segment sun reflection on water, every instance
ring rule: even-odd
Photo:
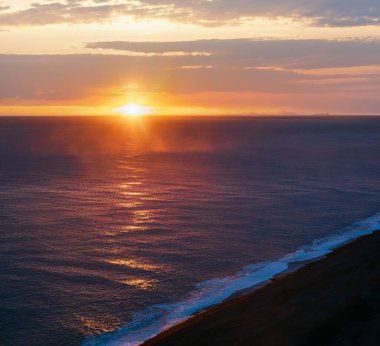
[[[162,266],[154,264],[146,263],[132,259],[125,259],[120,258],[116,259],[106,259],[105,262],[111,264],[127,267],[135,269],[140,269],[148,271],[156,271],[163,268],[162,267]]]
[[[115,266],[112,272],[113,281],[123,285],[131,286],[138,290],[151,291],[155,289],[157,284],[157,280],[150,278],[141,277],[141,275],[135,276],[131,273],[131,269],[139,270],[147,272],[161,272],[168,269],[166,265],[160,263],[150,262],[134,253],[134,249],[128,247],[128,237],[133,236],[135,242],[140,239],[139,232],[149,231],[158,220],[157,210],[151,207],[151,203],[157,200],[159,191],[153,191],[147,180],[150,172],[142,166],[146,164],[138,149],[132,147],[128,147],[128,151],[122,160],[117,161],[116,169],[119,176],[118,184],[112,187],[115,197],[112,201],[115,212],[123,222],[108,229],[105,229],[102,233],[104,237],[102,240],[105,245],[100,252],[102,257],[101,262]],[[84,320],[80,323],[86,324],[88,328],[98,329],[103,328],[101,325],[97,326],[95,321],[88,320]]]
[[[136,288],[148,291],[149,290],[153,290],[155,287],[157,283],[157,280],[138,279],[134,278],[136,279],[128,279],[120,280],[119,283],[127,285],[136,287]]]
[[[120,327],[125,323],[121,320],[112,315],[103,315],[91,316],[91,317],[78,314],[74,314],[72,320],[62,324],[72,329],[77,330],[85,335],[91,335],[114,331],[116,329]]]

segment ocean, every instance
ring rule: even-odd
[[[290,263],[323,255],[338,245],[380,227],[380,117],[325,117],[135,117],[0,117],[0,346],[91,345],[136,345],[164,328],[255,284],[264,282],[287,268]]]

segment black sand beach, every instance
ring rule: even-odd
[[[162,345],[259,345],[310,345],[357,345],[374,346],[380,344],[380,231],[371,235],[363,237],[336,250],[321,260],[309,264],[297,271],[282,278],[276,279],[261,289],[216,306],[162,333],[144,343],[145,346]]]

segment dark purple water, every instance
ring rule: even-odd
[[[380,117],[320,118],[147,118],[138,119],[112,118],[33,118],[0,118],[0,345],[78,345],[82,343],[105,344],[104,337],[91,338],[115,330],[133,320],[133,314],[140,311],[154,320],[158,304],[173,303],[186,299],[199,282],[230,276],[249,264],[278,258],[308,243],[380,211]]]

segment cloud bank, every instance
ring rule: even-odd
[[[110,90],[121,90],[127,85],[135,83],[140,84],[146,93],[167,93],[175,95],[204,92],[222,92],[289,93],[298,94],[335,92],[362,93],[380,90],[380,41],[334,41],[318,40],[272,41],[254,41],[246,39],[234,40],[208,40],[158,43],[154,42],[100,42],[88,44],[91,48],[123,50],[142,53],[142,56],[88,54],[80,55],[0,55],[0,99],[40,100],[73,100],[93,96],[102,95]],[[369,73],[360,71],[359,67],[377,65],[377,71]],[[180,55],[160,55],[168,52],[184,52]],[[209,53],[204,55],[192,54],[193,51]],[[329,68],[331,73],[317,70]],[[148,53],[159,53],[152,56]]]
[[[32,0],[27,7],[20,9],[14,9],[3,6],[0,11],[5,11],[0,14],[0,26],[17,26],[42,25],[64,23],[89,23],[103,21],[109,21],[117,17],[132,17],[136,19],[164,19],[175,22],[196,24],[206,26],[220,26],[228,24],[236,24],[240,22],[257,18],[267,18],[272,19],[283,18],[304,21],[309,25],[316,26],[342,27],[351,26],[380,25],[380,2],[376,0],[325,0],[321,1],[299,0],[291,0],[279,2],[278,0],[190,0],[186,1],[180,0],[146,0],[132,1],[110,0],[68,0],[62,1],[36,2]]]

